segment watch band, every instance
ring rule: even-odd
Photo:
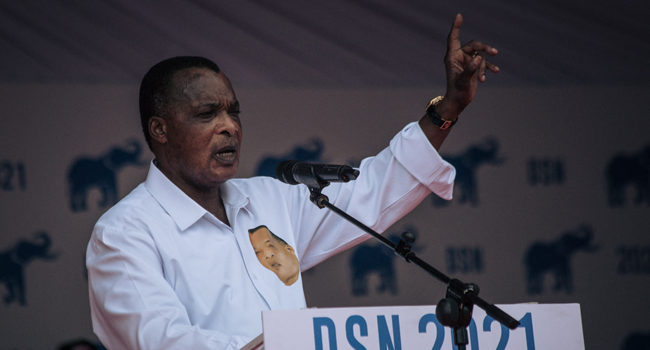
[[[430,101],[426,108],[426,112],[433,124],[442,130],[446,130],[453,126],[458,120],[450,120],[443,118],[436,112],[435,107],[437,104],[441,102],[444,96],[438,96]]]

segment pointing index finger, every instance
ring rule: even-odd
[[[463,19],[461,14],[457,14],[451,28],[448,38],[448,52],[454,52],[460,49],[461,45],[460,44],[459,36],[460,30],[461,24],[462,26]]]

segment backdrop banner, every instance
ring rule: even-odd
[[[394,241],[406,230],[416,235],[415,254],[450,277],[480,285],[482,298],[496,304],[540,303],[545,304],[580,304],[586,349],[627,350],[650,341],[645,290],[650,290],[650,121],[646,107],[650,89],[638,87],[489,88],[487,84],[460,117],[439,153],[458,170],[452,201],[430,196],[383,234]],[[91,325],[85,264],[85,250],[95,222],[110,207],[144,180],[152,157],[143,138],[138,114],[138,85],[0,84],[0,310],[0,350],[54,349],[60,344],[82,338],[97,343]],[[271,176],[278,161],[294,158],[307,162],[354,165],[386,148],[392,137],[408,123],[420,119],[429,100],[443,93],[445,88],[345,89],[239,89],[236,76],[230,76],[242,109],[243,141],[238,177]],[[402,260],[372,239],[302,273],[308,307],[350,307],[436,304],[445,295],[445,286]],[[479,336],[501,336],[494,323],[491,332],[482,331],[484,319],[477,311],[476,325]],[[427,334],[434,343],[435,325],[428,324]],[[510,344],[525,330],[511,331]],[[345,341],[345,329],[337,327],[337,335]],[[384,314],[390,331],[391,314]]]

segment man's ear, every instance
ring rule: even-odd
[[[286,247],[287,251],[288,251],[295,254],[294,249],[288,244],[286,244]]]
[[[152,139],[159,143],[164,144],[167,142],[166,123],[165,119],[161,117],[155,116],[149,117],[149,123],[148,125],[149,129],[149,133]]]

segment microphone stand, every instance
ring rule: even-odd
[[[520,323],[502,310],[478,297],[479,287],[473,283],[464,283],[457,279],[452,279],[417,257],[415,253],[411,251],[411,245],[415,240],[414,234],[407,232],[403,233],[400,242],[396,244],[379,234],[329,202],[329,198],[321,193],[322,189],[330,184],[316,176],[313,180],[306,184],[310,191],[310,199],[319,209],[327,208],[369,234],[394,251],[394,253],[409,263],[413,263],[435,278],[447,285],[446,297],[439,302],[436,307],[436,319],[444,326],[452,328],[454,342],[459,350],[464,350],[469,342],[467,328],[471,322],[473,307],[475,305],[483,309],[487,314],[500,323],[513,330],[517,328]]]

